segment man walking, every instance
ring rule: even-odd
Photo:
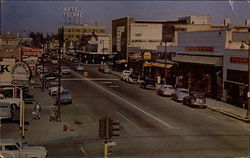
[[[32,118],[35,119],[40,119],[41,108],[41,104],[40,106],[39,102],[37,102],[34,109],[34,115],[36,115]]]

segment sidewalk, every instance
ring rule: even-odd
[[[30,91],[31,94],[34,95],[35,102],[33,102],[33,105],[26,105],[25,112],[26,116],[26,120],[31,124],[26,127],[28,129],[25,134],[25,137],[28,144],[46,144],[46,142],[60,139],[62,138],[75,136],[75,133],[70,131],[71,132],[64,132],[63,130],[63,126],[68,123],[62,118],[62,122],[52,122],[48,120],[51,118],[49,118],[54,101],[54,98],[50,97],[48,94],[48,89],[44,89],[43,93],[41,90],[41,86],[39,78],[35,78],[35,85],[33,85],[33,87]],[[37,100],[40,104],[42,109],[41,114],[41,119],[38,120],[32,119],[32,112],[36,103]]]
[[[209,98],[206,99],[207,103],[207,108],[208,108],[221,113],[226,115],[243,121],[250,122],[250,119],[248,119],[246,118],[247,112],[247,110],[242,108],[237,107],[233,105],[220,101],[219,101]],[[112,71],[110,72],[115,75],[120,77],[121,73],[122,72]]]

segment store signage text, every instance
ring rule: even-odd
[[[0,73],[9,72],[10,72],[10,68],[9,70],[10,65],[0,65]]]
[[[198,47],[190,46],[186,46],[185,49],[187,51],[196,51],[209,52],[214,52],[214,48],[212,47]]]
[[[21,51],[21,56],[42,56],[43,50],[38,48],[22,48]]]
[[[248,63],[248,58],[232,57],[230,57],[230,62],[233,63]]]

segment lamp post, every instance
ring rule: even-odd
[[[167,45],[166,47],[167,43],[166,45],[167,41],[164,41],[165,45],[165,46],[164,50],[165,48],[164,55],[165,63],[164,76],[164,84],[166,84],[167,68],[167,63],[166,65],[167,58],[167,54],[166,49],[167,51]]]
[[[100,43],[103,44],[103,49],[102,50],[103,54],[102,59],[102,65],[104,65],[104,40],[100,40]]]
[[[250,119],[250,39],[248,42],[244,41],[242,41],[241,49],[243,50],[244,49],[244,45],[245,43],[248,47],[248,89],[247,96],[248,102],[246,118],[249,119]]]

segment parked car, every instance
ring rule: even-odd
[[[49,88],[58,86],[58,82],[56,81],[51,81],[49,82],[48,82],[46,86],[48,86],[45,88]]]
[[[0,139],[0,157],[7,158],[43,158],[47,158],[48,156],[48,154],[46,148],[42,146],[33,146],[23,145],[20,141],[13,139]]]
[[[58,78],[54,77],[47,77],[45,80],[45,87],[48,88],[49,87],[49,83],[52,82],[57,82],[58,80]]]
[[[60,103],[70,103],[71,105],[72,101],[72,97],[71,94],[69,90],[63,90],[61,94],[60,92]]]
[[[66,67],[62,66],[64,67],[61,67],[61,72],[64,76],[65,75],[69,74],[70,70]]]
[[[184,97],[183,102],[183,104],[192,106],[196,106],[204,108],[206,108],[207,104],[206,106],[206,98],[205,93],[197,91],[191,91],[188,96]]]
[[[58,64],[58,61],[54,59],[52,59],[51,62],[53,64]]]
[[[39,76],[42,80],[43,76],[46,78],[47,77],[54,77],[54,74],[49,72],[45,72],[43,73],[41,72]]]
[[[10,103],[12,109],[19,109],[20,107],[20,102],[21,104],[20,98],[8,97],[6,97],[2,94],[0,94],[0,102],[5,102]]]
[[[38,65],[36,69],[37,73],[40,73],[44,71],[44,72],[48,72],[48,68],[44,66],[44,70],[42,65]]]
[[[156,86],[155,80],[151,78],[146,78],[145,80],[140,83],[140,87],[146,89],[151,88],[155,88]]]
[[[132,73],[127,76],[129,77],[124,78],[127,80],[124,80],[128,83],[133,83],[131,84],[136,83],[138,82],[138,75],[134,74],[136,73]]]
[[[56,87],[51,87],[47,90],[49,90],[49,95],[52,96],[56,96],[58,93],[58,86],[54,86]],[[64,90],[62,86],[60,88],[60,92],[64,92],[62,91]]]
[[[164,85],[166,84],[162,85],[157,89],[157,93],[158,95],[167,96],[171,96],[175,91],[174,87],[171,85]]]
[[[11,104],[7,102],[0,102],[0,120],[7,119],[8,120],[12,120],[13,118],[13,112],[12,111]]]
[[[106,73],[110,73],[111,71],[111,70],[110,66],[106,65],[105,66],[101,66],[97,69],[101,72]]]
[[[75,66],[75,70],[79,71],[83,71],[84,69],[83,65],[81,64],[76,64]]]
[[[132,73],[132,71],[128,70],[123,70],[121,76],[121,78],[120,79],[124,81],[125,81],[128,76],[128,75]]]
[[[177,88],[173,94],[172,94],[171,98],[176,101],[181,101],[179,102],[183,101],[184,98],[189,95],[189,90],[184,88]]]

